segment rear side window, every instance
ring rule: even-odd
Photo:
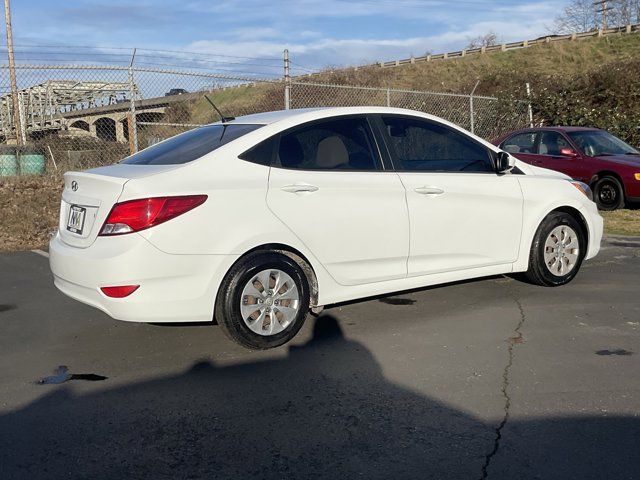
[[[383,117],[382,119],[386,127],[387,139],[394,158],[394,164],[397,171],[437,172],[490,172],[494,171],[487,149],[459,132],[437,123],[404,117]]]
[[[369,171],[378,169],[378,159],[375,153],[368,123],[365,118],[357,117],[328,120],[314,123],[281,135],[274,166],[293,169],[310,170],[336,170]]]
[[[512,153],[526,153],[531,154],[535,153],[535,148],[536,132],[528,132],[515,135],[507,139],[501,144],[501,148],[507,152]]]
[[[255,124],[231,124],[227,125],[215,124],[194,129],[152,146],[124,159],[121,163],[140,165],[158,165],[181,164],[191,162],[242,136],[263,126]]]
[[[271,164],[275,148],[277,144],[277,137],[271,137],[248,150],[240,155],[239,158],[254,163],[266,166],[270,166]]]

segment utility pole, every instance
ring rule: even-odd
[[[24,143],[23,132],[22,132],[20,112],[18,94],[15,68],[13,44],[10,7],[10,0],[4,0],[5,12],[5,17],[7,44],[11,92],[13,109],[13,119],[16,136],[17,145],[21,147]]]
[[[599,0],[593,3],[593,5],[596,6],[596,13],[600,13],[602,18],[602,29],[606,31],[608,27],[607,22],[607,12],[613,10],[613,8],[607,6],[608,0]],[[598,6],[600,7],[598,10]]]
[[[286,110],[290,109],[290,68],[289,53],[288,49],[284,49],[284,71],[285,93],[284,106]]]

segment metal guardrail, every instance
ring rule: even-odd
[[[531,47],[533,46],[566,41],[574,41],[585,38],[602,37],[611,35],[628,34],[636,33],[640,32],[640,24],[631,24],[626,26],[575,33],[564,35],[552,35],[529,40],[499,44],[485,47],[460,50],[449,52],[409,58],[354,67],[356,69],[377,66],[384,68],[431,61],[452,59],[498,51],[507,51]]]

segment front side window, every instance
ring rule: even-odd
[[[562,150],[566,150],[572,148],[564,136],[557,132],[549,131],[542,131],[538,148],[538,153],[542,155],[563,156]]]
[[[306,170],[335,170],[370,171],[378,169],[378,162],[366,118],[340,118],[313,123],[296,129],[281,136],[275,162],[275,166],[286,168]]]
[[[534,153],[536,134],[535,132],[527,132],[515,135],[509,138],[502,143],[500,147],[507,152],[512,153],[523,153],[530,154]]]
[[[193,161],[242,136],[263,126],[258,124],[213,124],[194,129],[147,148],[135,154],[124,159],[121,163],[139,165],[160,165],[183,164]]]
[[[412,118],[390,116],[392,117],[382,117],[396,170],[403,171],[438,172],[494,172],[493,166],[486,148],[459,132],[445,126],[436,123]]]

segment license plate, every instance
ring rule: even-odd
[[[72,232],[81,235],[84,225],[86,210],[86,208],[75,205],[71,205],[68,218],[67,229]]]

